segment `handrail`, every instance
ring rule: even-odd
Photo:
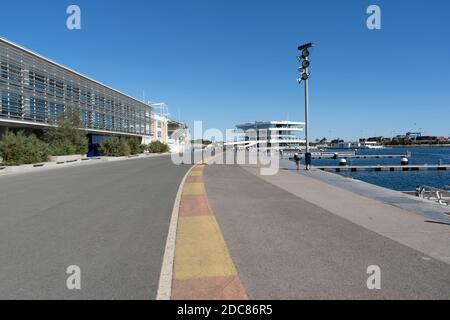
[[[449,191],[443,188],[438,188],[430,186],[424,185],[416,187],[416,196],[417,196],[423,199],[432,200],[437,200],[435,201],[442,205],[450,206],[450,196]]]

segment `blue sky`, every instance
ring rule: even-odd
[[[297,44],[313,40],[317,45],[311,56],[311,132],[313,137],[339,137],[349,139],[371,135],[391,135],[421,128],[427,134],[450,135],[450,2],[446,0],[385,1],[345,0],[290,1],[238,0],[122,0],[18,1],[3,3],[0,24],[0,35],[115,88],[141,99],[145,89],[147,100],[167,102],[173,117],[189,121],[204,120],[204,127],[224,130],[242,122],[275,119],[303,120],[303,88],[296,83],[297,71]],[[66,27],[66,7],[71,4],[80,5],[82,12],[82,30],[69,31]],[[371,31],[366,28],[366,9],[371,4],[380,5],[382,12],[382,30]]]

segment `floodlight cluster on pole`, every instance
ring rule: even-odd
[[[309,145],[309,99],[309,87],[308,89],[310,75],[309,71],[310,63],[309,59],[310,53],[310,49],[315,45],[312,43],[307,43],[302,45],[297,48],[301,53],[301,55],[297,57],[297,61],[302,65],[298,69],[300,76],[297,80],[300,85],[303,81],[305,84],[305,138],[306,142],[305,159],[306,170],[309,170],[311,165],[311,155]]]

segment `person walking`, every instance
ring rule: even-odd
[[[294,156],[294,160],[296,164],[297,168],[297,171],[301,170],[300,169],[300,161],[301,159],[298,153],[295,153]]]

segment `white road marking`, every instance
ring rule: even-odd
[[[182,193],[184,186],[186,180],[189,174],[195,166],[194,164],[188,171],[181,182],[175,199],[168,233],[160,276],[158,289],[157,293],[156,300],[170,300],[172,288],[173,270],[175,250],[176,236],[179,213],[180,204]]]

